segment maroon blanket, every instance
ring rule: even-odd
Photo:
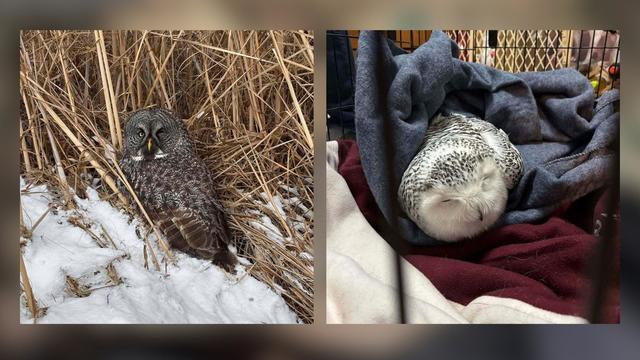
[[[350,190],[360,210],[369,223],[377,230],[379,229],[377,224],[382,215],[367,184],[361,163],[357,143],[353,140],[338,140],[339,150],[339,158],[338,173],[345,179]]]
[[[405,258],[424,274],[446,298],[464,305],[483,295],[487,295],[517,299],[537,307],[557,313],[585,317],[591,284],[586,274],[589,260],[597,239],[593,232],[597,233],[605,216],[619,216],[604,213],[604,197],[601,191],[567,205],[542,224],[517,224],[494,229],[476,238],[457,243],[426,247],[412,247]],[[338,172],[344,177],[361,211],[374,228],[381,218],[379,210],[368,187],[361,167],[357,144],[351,140],[339,141],[339,163]],[[604,321],[608,323],[619,323],[619,239],[616,235],[617,248],[615,267],[609,270],[610,286],[604,312]]]

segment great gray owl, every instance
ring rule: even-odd
[[[483,120],[458,114],[439,115],[431,122],[420,150],[404,172],[398,192],[401,207],[409,217],[427,234],[439,240],[451,242],[474,236],[488,229],[498,219],[505,209],[509,190],[516,185],[523,173],[523,163],[519,152],[502,130]]]
[[[124,173],[149,215],[166,237],[172,247],[198,257],[212,260],[217,265],[232,273],[238,259],[227,248],[230,238],[228,225],[222,208],[217,200],[211,176],[203,161],[197,155],[184,123],[167,110],[155,108],[138,110],[130,116],[124,129],[124,150],[119,163]]]

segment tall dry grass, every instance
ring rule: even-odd
[[[313,322],[313,263],[307,254],[312,254],[313,225],[311,212],[303,209],[312,209],[313,117],[313,35],[304,31],[24,31],[20,37],[20,93],[21,97],[20,138],[21,174],[30,181],[46,184],[59,195],[60,206],[74,207],[73,194],[82,196],[91,179],[100,179],[97,184],[103,198],[145,219],[144,211],[137,201],[131,204],[118,192],[116,183],[123,178],[108,149],[122,150],[122,131],[128,113],[141,108],[159,106],[171,109],[186,122],[200,154],[209,166],[217,184],[220,200],[229,213],[230,224],[239,253],[251,259],[249,273],[278,290],[303,322]],[[251,222],[266,214],[280,231],[292,240],[278,245]],[[291,199],[298,203],[288,207],[286,217],[275,210],[278,197]],[[171,250],[160,243],[163,251],[157,255],[160,261],[171,261]],[[291,219],[299,220],[295,227]]]

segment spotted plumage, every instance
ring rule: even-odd
[[[523,173],[523,163],[519,152],[509,140],[508,135],[490,123],[480,119],[457,114],[439,115],[433,119],[428,129],[421,147],[403,175],[398,192],[401,207],[409,217],[428,235],[444,241],[455,241],[474,236],[490,227],[499,217],[505,209],[508,191],[516,185]]]
[[[136,194],[149,215],[166,237],[172,247],[200,258],[210,259],[217,265],[232,273],[237,261],[234,254],[227,249],[230,239],[229,228],[222,208],[216,197],[214,186],[210,173],[202,160],[197,155],[184,123],[167,110],[154,108],[137,111],[130,116],[126,124],[124,134],[124,150],[119,164]]]

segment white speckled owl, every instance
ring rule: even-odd
[[[452,242],[472,237],[486,230],[497,221],[505,209],[509,191],[516,185],[523,173],[523,162],[520,154],[504,132],[490,123],[480,119],[457,114],[435,116],[428,129],[422,147],[404,172],[398,192],[401,207],[409,217],[429,236],[442,241]]]

